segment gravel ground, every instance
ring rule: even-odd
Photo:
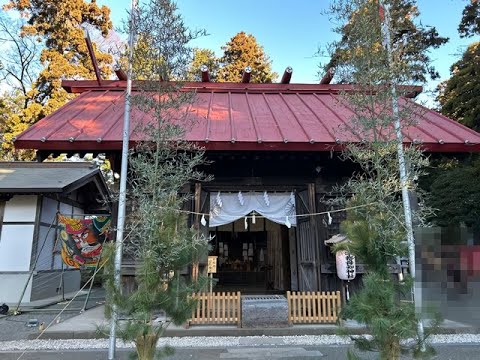
[[[308,346],[335,345],[347,345],[351,343],[348,339],[334,335],[312,335],[310,336],[285,336],[275,337],[271,336],[249,337],[198,337],[164,338],[160,339],[159,346],[169,345],[175,348],[219,348],[242,347],[250,347],[256,344],[263,346],[269,345]],[[8,341],[0,342],[0,351],[47,350],[102,349],[108,349],[108,339],[73,339],[71,340],[50,340]],[[453,334],[449,335],[433,335],[430,339],[431,344],[480,344],[480,334]],[[125,349],[132,348],[134,344],[118,341],[116,346],[120,349]]]

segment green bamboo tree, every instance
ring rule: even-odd
[[[198,34],[188,32],[174,3],[169,0],[149,0],[135,15],[135,38],[142,40],[142,47],[136,46],[134,50],[143,49],[143,57],[135,56],[133,64],[138,76],[145,80],[131,99],[134,113],[145,113],[142,123],[133,131],[139,143],[131,154],[129,180],[130,188],[128,198],[130,205],[126,228],[128,235],[125,245],[125,255],[139,265],[136,274],[136,286],[132,292],[123,294],[115,289],[113,275],[113,261],[109,261],[107,272],[108,305],[115,304],[128,320],[119,324],[119,335],[123,340],[135,342],[137,359],[147,360],[170,353],[169,349],[157,350],[157,343],[168,323],[155,321],[159,312],[165,312],[172,323],[181,324],[190,317],[195,303],[191,298],[192,293],[202,287],[203,281],[192,282],[182,274],[192,261],[205,253],[207,248],[207,240],[199,235],[197,230],[189,227],[187,214],[183,212],[184,205],[191,197],[185,189],[189,182],[205,180],[205,176],[195,169],[203,163],[203,152],[184,140],[185,127],[189,126],[187,108],[194,98],[194,93],[181,91],[181,83],[158,81],[183,77],[190,62],[191,49],[186,44]],[[141,66],[134,61],[141,61]]]
[[[347,145],[342,157],[359,165],[362,171],[336,189],[345,195],[338,200],[353,210],[347,211],[347,219],[342,224],[342,231],[350,241],[338,246],[333,250],[349,250],[366,268],[362,288],[353,295],[342,311],[342,317],[355,320],[366,325],[372,337],[361,336],[354,338],[355,346],[362,351],[378,351],[380,360],[398,360],[403,352],[425,355],[430,354],[430,349],[425,352],[418,351],[424,345],[418,342],[413,346],[402,345],[402,340],[416,337],[418,315],[411,298],[412,278],[408,275],[402,280],[390,273],[389,266],[399,258],[407,256],[407,233],[401,194],[402,184],[400,180],[397,150],[398,143],[394,126],[395,118],[392,108],[393,101],[398,103],[402,129],[414,125],[418,109],[403,97],[409,89],[398,85],[409,85],[413,81],[419,81],[416,64],[423,63],[425,47],[419,46],[414,53],[407,46],[394,46],[389,58],[382,30],[381,14],[378,1],[366,0],[343,1],[334,1],[331,10],[338,23],[347,24],[348,32],[334,47],[337,64],[337,73],[340,79],[348,79],[354,89],[343,94],[342,100],[352,111],[351,126],[339,130],[338,138],[355,137],[361,142]],[[407,183],[410,191],[416,191],[416,180],[428,162],[419,149],[414,146],[405,147],[405,158],[409,168]],[[429,209],[421,207],[414,214],[414,221],[421,223]],[[390,32],[396,34],[400,30],[394,27],[405,22],[393,17]],[[348,358],[355,359],[360,358],[356,352],[350,350]],[[384,3],[395,6],[399,2],[391,0]],[[394,85],[399,99],[391,92]],[[345,26],[336,29],[342,34],[345,30]]]

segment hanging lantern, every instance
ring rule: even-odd
[[[337,275],[340,279],[349,281],[354,279],[356,275],[355,266],[355,257],[346,251],[338,251],[336,254],[336,263]]]

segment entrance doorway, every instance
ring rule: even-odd
[[[288,233],[287,227],[258,216],[254,222],[252,214],[246,217],[228,224],[210,228],[210,235],[212,236],[210,256],[218,256],[218,265],[217,272],[214,276],[217,280],[214,290],[219,291],[240,291],[244,294],[284,293],[289,288],[290,280],[290,267]]]

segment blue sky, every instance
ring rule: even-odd
[[[221,46],[237,33],[243,31],[253,34],[264,48],[272,61],[273,70],[281,76],[286,66],[293,66],[292,83],[318,83],[319,63],[328,61],[327,57],[319,57],[315,55],[318,49],[325,49],[336,37],[331,28],[335,26],[324,13],[331,0],[299,0],[293,1],[273,0],[178,0],[177,3],[187,26],[191,28],[205,29],[209,35],[196,40],[192,45],[213,50],[221,56]],[[461,18],[462,10],[469,0],[417,0],[421,14],[420,20],[423,24],[435,26],[441,35],[451,38],[449,43],[430,53],[434,65],[444,80],[449,77],[449,68],[461,55],[467,45],[478,38],[460,39],[457,33],[457,27]],[[97,4],[110,6],[114,26],[118,28],[127,15],[127,11],[130,7],[130,0],[97,0]],[[433,104],[433,98],[425,95],[422,99],[429,105]],[[434,90],[439,81],[428,83],[427,89]],[[0,0],[4,4],[7,0]]]
[[[187,26],[191,28],[204,28],[210,35],[195,41],[194,46],[212,49],[219,55],[224,44],[240,30],[254,35],[270,57],[274,70],[281,75],[287,66],[293,66],[292,83],[317,83],[319,64],[329,60],[315,55],[319,48],[323,49],[336,38],[331,28],[335,26],[324,13],[329,4],[330,0],[298,0],[294,1],[272,0],[244,0],[240,1],[222,0],[178,0],[177,4]],[[424,25],[435,26],[440,34],[450,38],[449,43],[430,53],[434,65],[444,79],[449,78],[449,68],[460,56],[468,44],[476,39],[460,39],[457,33],[457,27],[460,21],[462,11],[468,0],[417,0],[418,6],[421,13],[420,20]],[[130,0],[97,0],[98,3],[107,5],[111,8],[114,25],[119,26],[121,19],[126,17],[126,11],[130,6]],[[426,88],[435,89],[437,82],[430,82]],[[432,98],[424,95],[423,99],[432,104]]]

